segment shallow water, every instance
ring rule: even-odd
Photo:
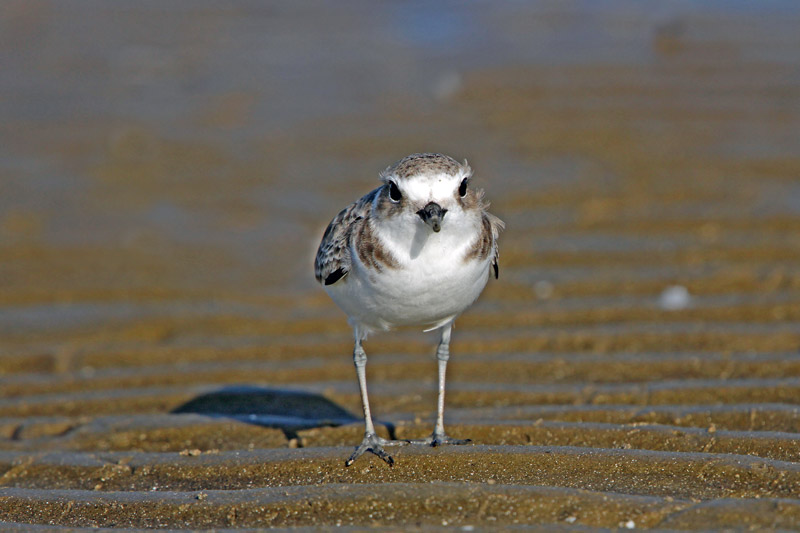
[[[693,529],[735,527],[800,529],[800,448],[800,184],[800,8],[795,2],[595,2],[491,3],[313,4],[7,1],[0,6],[0,503],[6,522],[80,527],[441,526],[619,527]],[[393,469],[368,455],[348,469],[342,465],[361,435],[359,396],[350,356],[351,334],[345,320],[313,279],[312,257],[326,224],[343,206],[375,187],[379,170],[415,151],[439,151],[469,160],[496,213],[509,224],[501,239],[501,277],[459,321],[453,339],[446,414],[451,435],[474,439],[469,447],[395,448]],[[434,335],[404,331],[370,337],[368,374],[374,413],[385,436],[416,439],[430,432],[435,412]],[[671,285],[688,289],[688,306],[665,310],[658,298]]]

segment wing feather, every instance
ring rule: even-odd
[[[500,231],[505,228],[505,223],[499,218],[485,210],[483,214],[488,220],[491,228],[493,245],[492,256],[492,264],[494,271],[495,278],[499,279],[499,254],[498,239]]]
[[[344,209],[331,221],[324,234],[315,258],[315,276],[318,281],[326,285],[333,284],[346,277],[350,270],[352,262],[350,247],[350,241],[356,227],[369,214],[374,199],[381,188],[379,187]]]

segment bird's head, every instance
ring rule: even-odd
[[[407,156],[384,170],[380,176],[384,184],[376,201],[376,207],[386,219],[398,217],[424,224],[433,232],[438,233],[448,224],[458,224],[471,211],[480,207],[482,192],[474,190],[468,185],[473,172],[466,161],[460,163],[446,155],[430,153],[420,153]]]

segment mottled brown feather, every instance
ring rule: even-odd
[[[418,174],[435,173],[445,173],[453,175],[465,170],[469,171],[469,167],[465,164],[463,165],[449,156],[436,153],[416,153],[405,157],[385,169],[380,175],[382,180],[386,181],[393,178],[403,180]]]
[[[359,222],[356,232],[358,245],[357,250],[358,256],[362,264],[369,268],[379,271],[383,271],[384,267],[391,268],[396,268],[400,265],[388,250],[387,250],[373,232],[372,226],[368,219]]]
[[[368,214],[377,195],[385,194],[385,185],[372,191],[340,212],[327,227],[316,255],[315,264],[315,277],[321,283],[330,284],[346,278],[352,266],[351,246],[355,237],[361,244],[358,250],[359,258],[365,266],[379,270],[383,268],[396,268],[398,262],[380,243],[368,222]]]
[[[488,217],[484,216],[482,218],[482,230],[479,236],[474,242],[465,256],[465,261],[473,260],[474,259],[483,260],[488,257],[492,249],[492,245],[493,241],[491,223]]]
[[[491,255],[496,279],[499,274],[499,256],[498,241],[499,233],[505,226],[502,220],[488,212],[489,203],[484,201],[484,191],[481,189],[472,189],[463,200],[464,208],[475,209],[479,209],[482,215],[481,223],[482,227],[481,232],[467,252],[464,257],[464,262],[475,260],[484,260]]]

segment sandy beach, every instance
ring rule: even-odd
[[[112,528],[215,529],[309,527],[479,530],[496,527],[554,531],[610,530],[800,530],[800,45],[800,9],[787,1],[755,8],[743,2],[469,4],[299,4],[10,1],[0,7],[0,368],[0,528],[22,530]],[[405,154],[436,150],[469,161],[496,214],[508,224],[500,242],[500,277],[456,323],[452,341],[445,416],[450,435],[473,440],[465,446],[392,448],[393,468],[369,453],[347,468],[343,464],[364,432],[347,320],[313,279],[313,255],[326,224],[344,205],[377,186],[378,172]],[[370,337],[365,344],[372,411],[382,436],[411,440],[431,433],[436,410],[436,333],[402,330]]]

